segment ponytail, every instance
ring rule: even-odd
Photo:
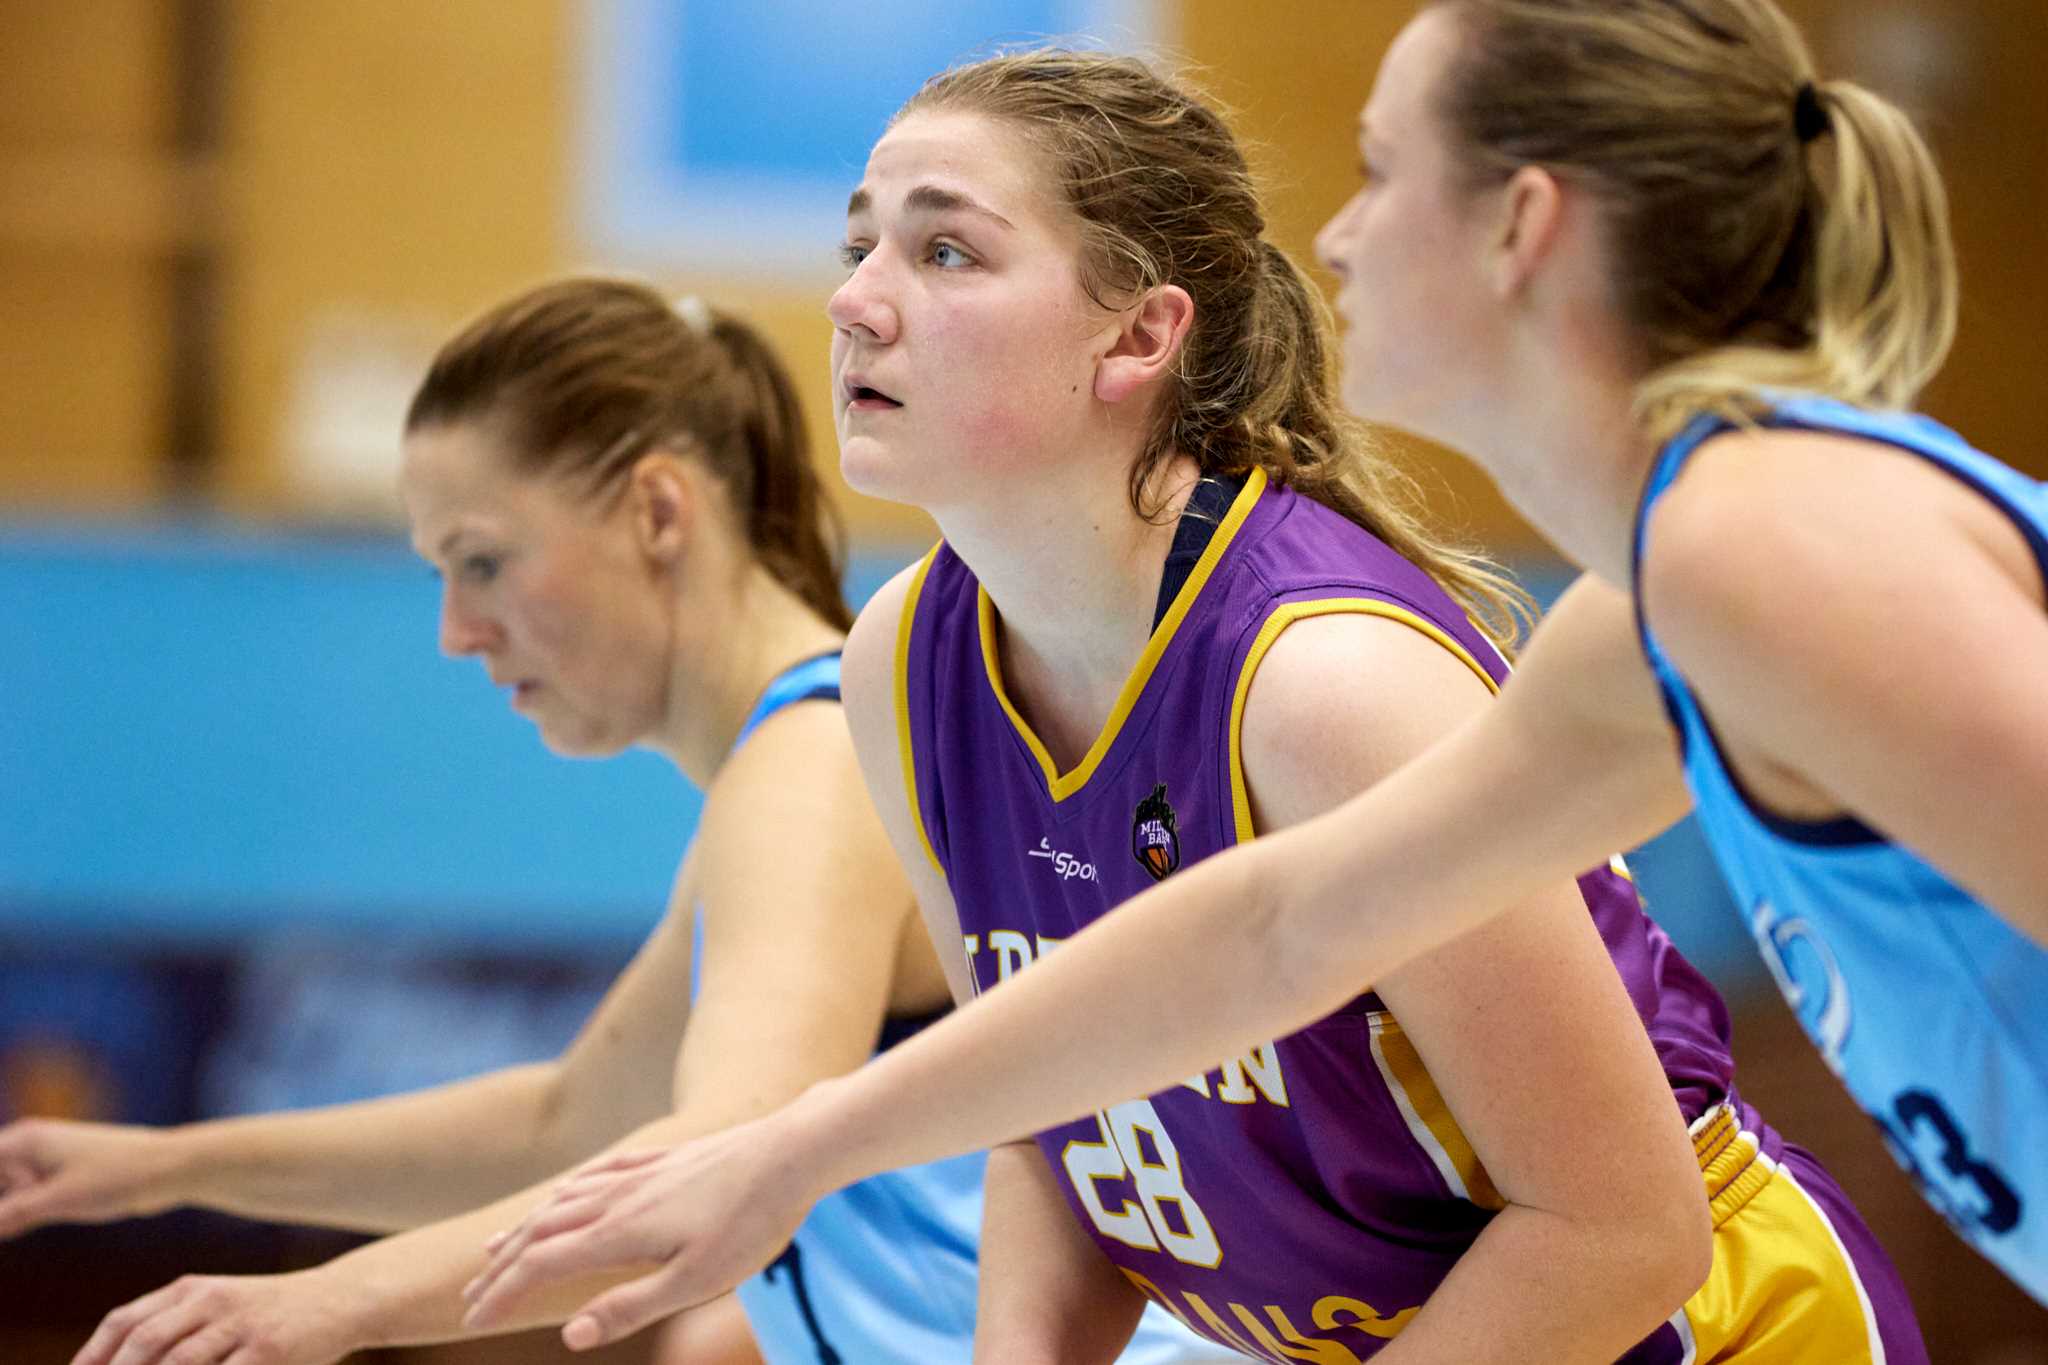
[[[845,556],[845,531],[836,509],[826,496],[810,452],[809,436],[798,397],[786,369],[754,329],[728,314],[714,313],[712,335],[730,358],[736,377],[748,393],[736,407],[741,414],[740,439],[746,450],[743,513],[748,541],[766,568],[822,618],[841,630],[849,628],[853,619],[840,588]]]
[[[1637,389],[1636,413],[1654,439],[1665,439],[1701,410],[1744,419],[1762,409],[1766,390],[1800,390],[1876,408],[1909,408],[1946,356],[1957,323],[1957,272],[1943,181],[1923,140],[1895,105],[1850,82],[1813,83],[1813,63],[1799,31],[1772,0],[1442,0],[1463,23],[1466,38],[1444,79],[1440,105],[1453,148],[1476,183],[1534,163],[1576,172],[1593,188],[1608,223],[1616,297],[1640,340],[1645,378]]]

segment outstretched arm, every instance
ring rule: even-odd
[[[910,912],[908,893],[867,807],[838,708],[818,703],[796,708],[771,720],[729,764],[710,794],[686,882],[705,919],[703,979],[680,1052],[657,1068],[673,1087],[675,1111],[635,1131],[628,1144],[672,1143],[724,1129],[773,1109],[821,1078],[855,1067],[870,1054],[889,1002],[898,946]],[[464,1337],[459,1290],[482,1267],[484,1238],[545,1199],[551,1188],[542,1184],[466,1214],[377,1242],[301,1275],[252,1279],[188,1279],[110,1314],[77,1363],[136,1365],[162,1360],[181,1343],[203,1338],[260,1348],[268,1360],[314,1365],[349,1350]],[[552,1321],[580,1296],[569,1292],[525,1303],[521,1316],[494,1324],[498,1331]],[[648,984],[677,1000],[689,998],[688,956],[663,980]],[[600,1274],[582,1285],[584,1296],[617,1278]],[[792,827],[808,832],[801,842],[786,839]]]
[[[402,1095],[311,1110],[233,1118],[160,1129],[27,1118],[0,1130],[0,1238],[61,1221],[93,1222],[152,1214],[180,1205],[201,1205],[251,1217],[387,1233],[475,1208],[583,1159],[669,1109],[668,1077],[689,1008],[672,983],[688,980],[692,906],[679,902],[664,920],[561,1058]]]
[[[1503,697],[1411,764],[1335,810],[1184,870],[1075,936],[1056,954],[855,1074],[812,1089],[799,1103],[727,1140],[690,1146],[627,1171],[589,1170],[499,1247],[472,1314],[487,1322],[537,1276],[634,1259],[662,1265],[639,1302],[694,1302],[722,1290],[764,1258],[762,1201],[808,1200],[873,1172],[987,1146],[1174,1083],[1259,1040],[1287,1033],[1345,1003],[1359,989],[1558,882],[1669,826],[1688,804],[1660,704],[1637,650],[1627,596],[1583,579],[1552,612]],[[575,1337],[581,1345],[609,1339],[639,1324],[600,1300]],[[1116,1050],[1091,1045],[1103,1035],[1124,1040]],[[1172,943],[1201,944],[1201,952],[1173,954]],[[878,737],[860,734],[864,758]]]

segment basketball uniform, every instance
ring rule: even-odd
[[[1075,768],[1062,774],[1004,692],[995,609],[967,566],[942,542],[918,569],[899,627],[897,697],[906,783],[929,858],[950,885],[977,988],[989,990],[1159,878],[1254,836],[1240,749],[1243,703],[1264,653],[1293,621],[1338,612],[1380,616],[1423,632],[1494,688],[1507,672],[1501,657],[1428,576],[1343,517],[1255,474],[1238,486],[1204,480],[1179,526],[1153,632],[1102,734]],[[1077,1221],[1133,1284],[1195,1329],[1253,1359],[1343,1365],[1368,1359],[1400,1332],[1504,1203],[1397,1018],[1370,990],[1328,1016],[1162,1091],[1036,1135]],[[1897,1277],[1827,1174],[1783,1139],[1734,1090],[1724,1005],[1644,913],[1619,861],[1577,881],[1693,1131],[1716,1226],[1715,1272],[1693,1301],[1623,1358],[1632,1363],[1926,1360]]]
[[[1962,1236],[2044,1304],[2048,1304],[2048,954],[1927,862],[1853,818],[1806,824],[1781,818],[1753,801],[1722,757],[1709,717],[1638,612],[1643,645],[1683,744],[1685,769],[1703,830],[1771,973],[1823,1057],[1885,1134],[1893,1153]],[[1926,460],[1987,498],[2018,525],[2048,578],[2048,489],[1973,449],[1944,427],[1917,415],[1869,412],[1819,397],[1782,395],[1761,420],[1762,426],[1838,434],[1882,443]],[[1701,416],[1661,450],[1636,523],[1638,561],[1650,512],[1701,443],[1730,427],[1725,420]]]
[[[976,1305],[977,1256],[985,1156],[973,1154],[876,1175],[818,1200],[776,1262],[738,1287],[737,1293],[761,1354],[772,1365],[965,1365],[971,1357]],[[744,724],[735,749],[772,715],[790,705],[813,699],[839,700],[840,656],[835,653],[799,663],[771,681]],[[1169,1365],[1216,1358],[1216,1353],[1161,1311],[1150,1311],[1121,1359],[1126,1365]],[[940,1016],[886,1021],[877,1049],[883,1051]],[[691,991],[695,996],[704,947],[701,915],[696,922]]]

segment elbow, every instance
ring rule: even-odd
[[[1627,1234],[1614,1239],[1617,1274],[1636,1287],[1643,1301],[1646,1330],[1666,1320],[1702,1288],[1711,1270],[1714,1257],[1713,1225],[1704,1189],[1695,1170],[1682,1189],[1674,1189],[1665,1198],[1647,1202],[1632,1216]]]
[[[1692,1298],[1706,1282],[1714,1262],[1714,1241],[1710,1210],[1702,1188],[1695,1183],[1693,1196],[1672,1220],[1666,1239],[1669,1250],[1666,1259],[1666,1295],[1673,1311]]]
[[[1271,982],[1275,998],[1308,1003],[1320,999],[1331,966],[1329,944],[1316,942],[1313,935],[1301,932],[1301,915],[1288,913],[1285,881],[1260,874],[1259,863],[1266,850],[1264,840],[1247,846],[1232,858],[1218,859],[1215,865],[1220,871],[1227,868],[1236,880],[1218,901],[1238,908],[1237,924],[1244,935],[1245,960],[1261,969],[1255,979]]]

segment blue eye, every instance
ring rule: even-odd
[[[869,253],[869,248],[845,242],[838,248],[837,253],[842,265],[850,271],[857,268],[866,258]]]
[[[933,244],[928,253],[928,260],[944,269],[955,269],[973,264],[973,259],[961,249],[953,244],[941,241]]]
[[[495,578],[501,566],[500,560],[494,556],[478,554],[465,557],[461,563],[461,573],[472,581],[487,583]]]

